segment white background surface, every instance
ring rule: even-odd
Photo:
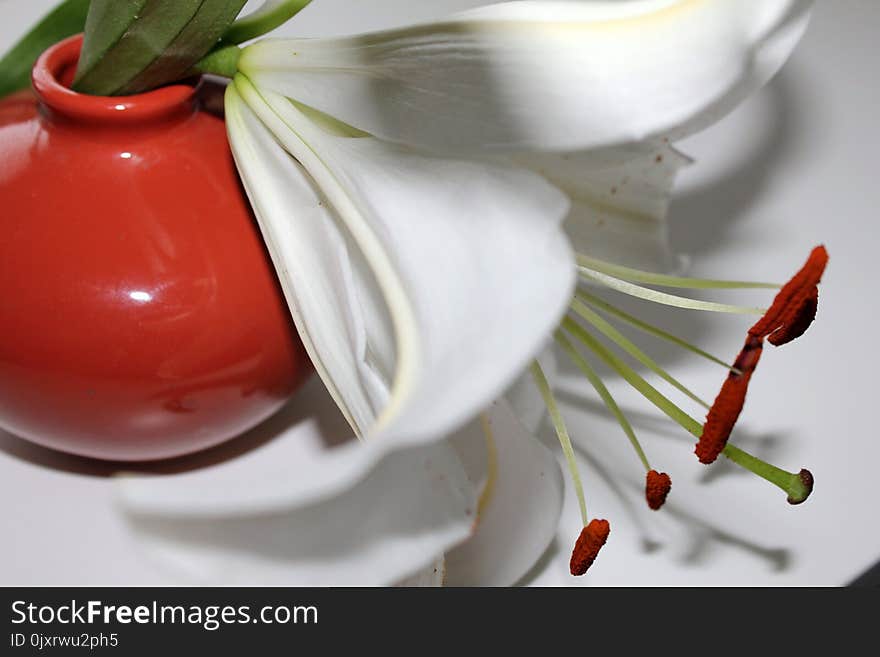
[[[780,491],[722,462],[708,469],[695,463],[690,439],[612,377],[609,385],[633,420],[656,467],[674,475],[674,490],[663,513],[650,513],[641,500],[642,473],[618,428],[603,412],[586,386],[563,366],[565,410],[580,449],[591,511],[612,521],[612,538],[587,578],[575,580],[566,575],[569,547],[580,526],[573,495],[569,496],[557,543],[524,582],[545,585],[843,584],[880,558],[880,529],[876,501],[880,443],[875,426],[877,350],[872,341],[880,318],[876,291],[878,180],[877,109],[879,105],[875,35],[880,23],[880,4],[873,0],[820,2],[809,33],[784,72],[765,90],[722,123],[680,146],[699,161],[683,176],[671,219],[674,246],[692,257],[694,273],[707,276],[785,280],[800,265],[813,245],[825,242],[833,258],[821,292],[819,320],[801,341],[765,354],[734,441],[792,471],[807,465],[818,480],[813,498],[800,507],[789,507]],[[111,467],[35,448],[11,436],[0,435],[0,584],[169,584],[177,582],[141,556],[113,507]],[[399,24],[476,4],[465,0],[317,0],[283,33],[318,35]],[[207,454],[156,468],[166,471],[255,454],[284,458],[285,445],[271,437],[286,422],[301,418],[301,434],[343,429],[321,386],[313,381],[286,413],[253,434]],[[641,307],[640,312],[721,355],[735,355],[750,321]],[[715,396],[724,372],[663,346],[646,343],[662,363],[706,398]],[[0,49],[4,49],[54,1],[50,0],[0,0]],[[766,301],[755,294],[727,293],[724,299]]]

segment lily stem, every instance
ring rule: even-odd
[[[238,73],[238,63],[241,56],[241,49],[237,46],[233,44],[225,44],[221,43],[193,67],[193,73],[202,74],[213,74],[231,79]]]

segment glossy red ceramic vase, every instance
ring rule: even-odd
[[[236,173],[222,119],[201,109],[199,84],[180,84],[137,96],[109,98],[80,95],[68,89],[82,44],[77,36],[54,46],[41,57],[34,69],[34,92],[0,100],[0,428],[42,445],[85,456],[126,461],[163,459],[210,447],[246,431],[279,409],[311,370]]]

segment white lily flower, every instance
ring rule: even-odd
[[[361,442],[333,449],[305,445],[287,462],[244,459],[198,473],[123,481],[123,499],[135,529],[154,553],[203,583],[388,584],[426,570],[408,583],[437,582],[447,552],[450,584],[512,584],[530,568],[554,535],[561,506],[561,478],[554,457],[529,435],[501,397],[545,345],[571,306],[578,270],[590,280],[639,295],[640,275],[589,257],[659,270],[670,266],[663,222],[676,172],[688,160],[667,144],[715,121],[780,68],[804,30],[810,2],[795,0],[636,0],[625,2],[510,2],[472,10],[438,23],[345,38],[266,40],[245,48],[225,105],[232,149],[299,331],[323,382]],[[552,412],[553,394],[542,388]]]

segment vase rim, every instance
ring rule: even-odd
[[[78,61],[83,42],[83,35],[79,34],[68,38],[48,48],[37,60],[32,71],[33,88],[41,102],[56,113],[76,119],[106,123],[127,123],[149,119],[163,119],[182,112],[190,113],[195,110],[201,80],[190,83],[178,83],[140,94],[121,96],[94,96],[75,92],[65,83],[63,76],[73,70]]]

